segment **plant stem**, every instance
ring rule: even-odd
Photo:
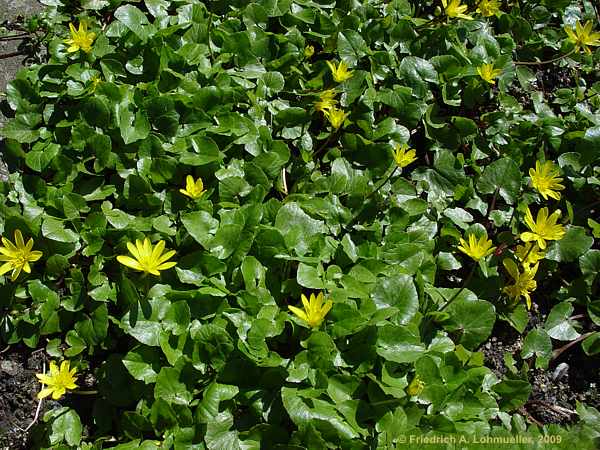
[[[18,52],[14,52],[5,54],[0,54],[0,59],[6,59],[21,55],[25,54],[24,53],[20,51],[16,51]]]
[[[321,145],[317,150],[313,152],[313,159],[324,149],[325,149],[330,142],[334,140],[334,138],[338,136],[339,134],[339,130],[341,129],[336,129],[332,134],[331,132],[329,136],[328,137]]]
[[[443,305],[441,309],[437,310],[440,312],[447,308],[462,292],[473,277],[477,264],[478,263],[474,263],[472,266],[471,270],[466,278],[465,278],[461,287],[451,298],[447,303]]]
[[[576,339],[557,349],[553,351],[551,360],[554,360],[558,358],[562,353],[570,348],[588,337],[594,333],[595,332],[589,332],[580,336]]]
[[[23,40],[27,35],[28,37],[29,33],[22,33],[24,34],[16,35],[0,36],[0,41],[4,41]]]
[[[97,395],[99,391],[95,390],[79,390],[77,391],[72,391],[73,394],[82,395]]]
[[[495,209],[495,205],[497,200],[497,197],[499,192],[499,188],[497,188],[495,189],[491,204],[492,205],[490,205],[486,214],[486,219],[488,219],[491,212],[491,211]]]
[[[365,197],[365,201],[378,191],[387,183],[395,173],[398,168],[398,167],[395,163],[393,169],[389,174],[383,181],[384,182],[380,182],[378,186]]]
[[[386,184],[388,180],[392,177],[398,168],[398,167],[395,163],[393,168],[385,179],[376,186],[363,200],[363,204],[356,214],[352,218],[349,223],[342,227],[347,230],[354,222],[359,216],[362,212],[366,206],[366,201],[373,195],[380,190],[382,186]],[[392,168],[388,169],[389,170]]]
[[[565,54],[549,60],[539,61],[514,61],[515,66],[516,65],[532,65],[530,66],[544,65],[552,63],[560,60],[564,58],[569,56],[575,52],[575,49],[572,50]]]

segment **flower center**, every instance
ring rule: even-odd
[[[17,266],[21,267],[25,265],[29,260],[28,256],[30,255],[27,252],[20,250],[14,256],[11,262],[15,267]]]

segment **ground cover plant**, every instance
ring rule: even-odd
[[[591,1],[403,0],[377,1],[323,0],[201,1],[45,0],[46,9],[36,24],[48,50],[47,61],[22,70],[7,89],[5,101],[15,116],[2,128],[2,156],[10,172],[0,187],[0,339],[4,356],[0,370],[4,431],[19,429],[28,440],[24,448],[65,449],[220,449],[433,448],[425,438],[452,437],[472,449],[488,437],[504,448],[596,448],[600,434],[600,367],[599,226],[600,186],[600,9]],[[38,398],[9,402],[15,384]],[[4,374],[27,361],[29,376],[7,379]],[[33,407],[30,415],[7,414],[6,407]]]

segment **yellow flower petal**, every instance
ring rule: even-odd
[[[37,397],[40,401],[41,400],[47,397],[53,393],[54,389],[52,388],[45,388],[38,392]]]
[[[118,262],[128,267],[132,268],[136,270],[144,270],[137,260],[130,257],[129,256],[119,255],[117,258]]]
[[[12,263],[8,262],[6,263],[5,263],[1,266],[0,267],[0,275],[3,275],[12,270]]]
[[[298,308],[291,305],[288,305],[288,309],[291,311],[298,317],[306,322],[308,322],[308,318],[305,312],[302,310]]]

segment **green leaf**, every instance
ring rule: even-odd
[[[508,379],[492,386],[492,390],[501,396],[499,403],[500,409],[510,411],[517,409],[523,405],[527,401],[532,390],[531,386],[527,381],[519,380],[512,380]]]
[[[191,313],[187,302],[182,300],[171,304],[166,311],[163,321],[163,328],[175,335],[181,335],[187,331],[190,323]]]
[[[108,222],[114,227],[118,229],[122,229],[127,227],[135,218],[135,217],[124,212],[118,209],[113,209],[112,204],[108,201],[104,201],[101,206],[102,211],[104,214]]]
[[[338,39],[337,44],[338,54],[345,63],[351,67],[355,66],[361,58],[369,52],[367,45],[360,33],[354,30],[344,30],[338,34]]]
[[[136,379],[142,381],[147,384],[156,382],[157,375],[160,370],[161,362],[161,353],[155,348],[143,346],[139,346],[128,352],[123,358],[123,363],[131,375]]]
[[[413,56],[407,56],[402,59],[398,69],[399,74],[406,82],[415,91],[417,95],[422,96],[427,92],[428,88],[427,82],[438,84],[438,75],[433,65],[428,60]]]
[[[150,34],[154,33],[154,28],[148,21],[145,14],[136,7],[132,5],[122,5],[114,13],[114,17],[127,27],[131,31],[143,42],[145,43]]]
[[[406,324],[411,321],[418,309],[419,303],[417,292],[411,276],[403,274],[397,274],[384,278],[379,278],[371,295],[377,309],[392,308],[397,310],[397,323],[402,324]]]
[[[477,188],[481,194],[493,194],[497,188],[501,197],[509,204],[514,204],[518,196],[521,183],[521,172],[518,165],[510,158],[502,158],[487,165],[477,183]]]
[[[214,420],[219,413],[220,402],[233,399],[239,393],[239,388],[235,386],[217,383],[213,381],[204,391],[202,400],[200,402],[196,411],[197,420],[201,423],[207,423]]]
[[[204,211],[196,211],[181,215],[181,220],[185,228],[192,237],[206,249],[208,249],[210,243],[218,229],[219,221],[215,219],[208,213]]]
[[[80,418],[76,411],[68,408],[58,408],[60,409],[51,411],[52,415],[54,418],[51,425],[51,432],[49,438],[50,442],[53,446],[63,442],[71,446],[75,446],[79,444],[81,440],[82,430],[82,426]]]
[[[582,348],[587,355],[595,355],[600,353],[600,332],[594,332],[585,339],[583,340],[582,344]]]
[[[590,236],[587,235],[586,230],[582,227],[576,226],[572,226],[567,229],[563,238],[552,243],[549,248],[545,258],[559,262],[571,262],[576,260],[590,249],[594,243],[594,239]]]
[[[109,126],[110,122],[110,110],[108,105],[105,100],[97,96],[98,97],[93,97],[86,100],[82,107],[82,116],[90,125],[102,128]]]
[[[306,398],[302,395],[302,391],[295,388],[283,387],[281,390],[281,397],[286,410],[294,424],[300,428],[304,428],[310,424],[323,431],[328,430],[334,433],[337,439],[349,440],[358,437],[358,434],[337,411],[332,404],[317,398]]]
[[[298,284],[304,287],[312,289],[325,289],[323,277],[325,276],[322,266],[316,268],[305,264],[301,262],[298,266],[296,278],[297,278]]]
[[[200,325],[196,322],[192,327],[190,333],[193,340],[197,342],[198,346],[198,354],[202,361],[207,361],[214,367],[218,369],[222,368],[226,363],[230,354],[234,348],[234,343],[230,335],[222,328],[214,324],[210,324]]]
[[[243,227],[242,225],[234,224],[222,224],[217,231],[214,237],[209,244],[209,249],[213,255],[220,259],[225,259],[232,255],[237,248],[241,245],[248,244],[244,240],[242,235]]]
[[[40,138],[40,129],[33,129],[27,120],[25,120],[20,116],[16,116],[18,117],[8,122],[4,127],[0,129],[0,134],[9,139],[13,139],[21,143],[29,144],[34,142]]]
[[[524,339],[521,351],[521,357],[526,359],[536,355],[536,367],[541,368],[547,368],[550,359],[552,355],[552,343],[550,337],[543,329],[536,328],[530,331]]]
[[[285,80],[282,74],[278,72],[268,72],[263,74],[261,78],[266,88],[268,88],[271,93],[277,93],[284,89],[285,84]]]
[[[416,327],[410,326],[404,326],[386,325],[378,329],[377,336],[377,354],[381,356],[386,360],[398,363],[408,363],[416,361],[422,356],[425,351],[425,347],[421,341]]]
[[[325,232],[326,228],[324,222],[319,220],[314,219],[304,212],[304,210],[295,202],[289,202],[278,210],[275,220],[275,226],[283,235],[287,245],[291,248],[295,248],[298,253],[302,256],[308,249],[308,242],[313,235]]]
[[[46,216],[43,221],[41,231],[42,229],[42,235],[47,238],[59,242],[74,243],[79,241],[79,236],[73,231],[65,227],[65,223],[57,219]]]
[[[573,305],[569,302],[561,302],[553,307],[548,316],[544,328],[548,335],[554,339],[565,341],[570,341],[579,337],[580,335],[575,329],[570,319],[569,319],[573,311]]]
[[[181,373],[179,369],[168,367],[162,367],[157,377],[154,392],[155,399],[162,399],[168,403],[183,405],[188,405],[191,401],[193,397],[192,393],[189,391],[185,383],[180,380]]]
[[[446,310],[449,315],[449,319],[443,323],[444,329],[450,333],[455,333],[458,339],[458,343],[462,344],[466,348],[472,350],[487,339],[491,334],[496,318],[496,314],[494,306],[490,303],[484,300],[479,300],[471,293],[465,290],[462,294],[451,303]]]
[[[42,149],[38,151],[33,150],[27,153],[25,159],[27,166],[36,171],[40,172],[48,166],[60,152],[60,145],[51,143],[46,146]]]

